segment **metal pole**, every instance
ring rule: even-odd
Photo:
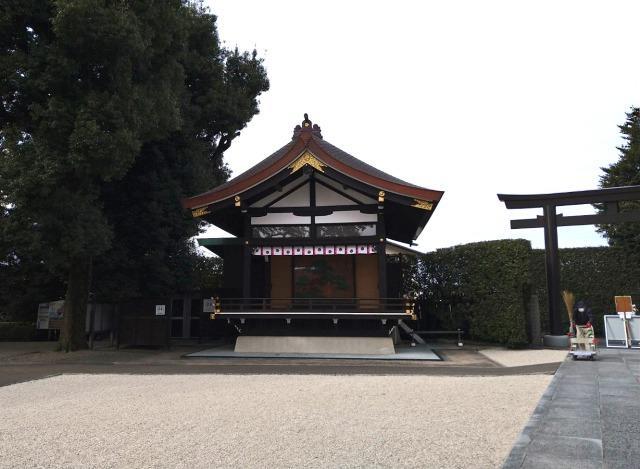
[[[560,268],[557,229],[556,211],[556,207],[552,205],[548,205],[543,208],[544,222],[545,246],[546,272],[548,299],[549,321],[550,331],[552,335],[560,335],[564,333],[562,326],[562,317],[560,283]]]

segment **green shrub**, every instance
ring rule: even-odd
[[[35,336],[35,324],[27,322],[0,322],[0,340],[33,340]]]
[[[514,347],[522,346],[527,343],[526,320],[526,306],[531,294],[530,266],[532,249],[529,241],[519,239],[481,242],[440,249],[424,256],[418,266],[416,276],[421,287],[421,298],[427,310],[426,314],[436,316],[441,327],[448,329],[462,327],[468,330],[470,339],[499,343]]]

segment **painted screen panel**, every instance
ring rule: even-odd
[[[257,225],[252,227],[252,238],[308,238],[310,235],[310,225],[285,225],[265,226]]]
[[[354,256],[313,256],[294,256],[294,297],[299,298],[351,298],[355,297],[354,278]]]
[[[376,236],[376,224],[334,224],[322,225],[320,224],[316,226],[317,234],[318,238],[341,237]]]

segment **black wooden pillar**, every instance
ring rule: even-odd
[[[251,236],[251,219],[250,214],[245,210],[243,214],[244,222],[243,254],[243,264],[242,273],[243,277],[242,290],[242,296],[245,300],[251,297],[251,265],[252,255],[250,242]]]
[[[562,313],[560,283],[560,269],[556,209],[555,205],[545,205],[543,208],[546,268],[546,274],[548,297],[549,325],[551,334],[558,335],[565,333],[562,326]]]
[[[386,246],[385,239],[386,235],[384,223],[384,216],[383,209],[379,209],[378,212],[376,231],[378,238],[377,248],[378,268],[378,280],[379,298],[387,298],[387,275],[386,252]]]

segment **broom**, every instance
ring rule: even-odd
[[[573,330],[574,319],[573,315],[574,311],[575,297],[574,293],[567,290],[563,290],[562,293],[563,300],[566,308],[569,319],[570,325],[570,330]]]

